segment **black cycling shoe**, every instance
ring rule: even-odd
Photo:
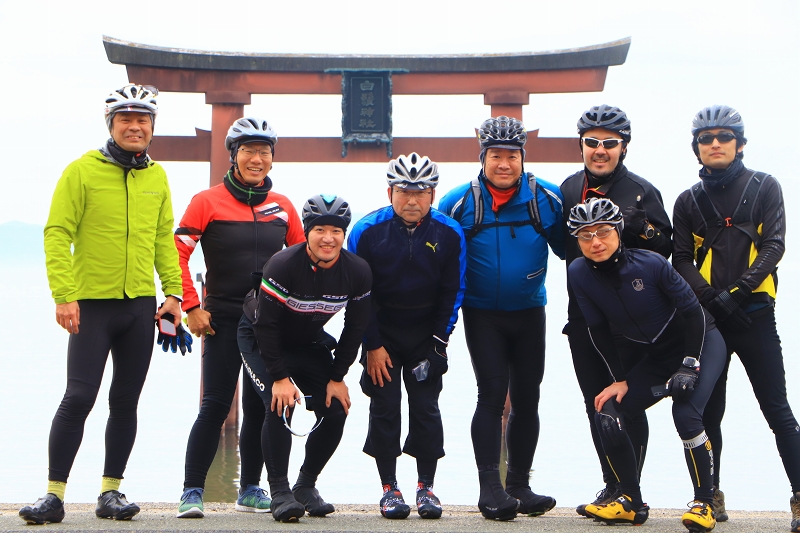
[[[135,503],[128,502],[125,495],[115,490],[111,490],[105,492],[98,497],[95,513],[98,518],[104,518],[118,520],[129,520],[134,516],[140,512],[140,507]]]
[[[437,519],[441,517],[442,513],[442,507],[439,499],[432,491],[432,485],[428,485],[419,481],[416,496],[416,502],[419,516],[424,519]]]
[[[549,496],[539,495],[533,492],[530,487],[520,487],[510,490],[505,490],[509,495],[519,500],[520,504],[518,509],[518,513],[530,516],[539,516],[553,509],[556,505],[556,500]]]
[[[297,501],[291,491],[284,491],[276,492],[273,490],[273,496],[271,505],[272,515],[276,521],[285,522],[295,522],[305,514],[305,506]]]
[[[23,507],[19,512],[19,516],[28,524],[42,525],[48,523],[61,523],[65,516],[63,503],[58,497],[48,492],[44,497],[38,499],[34,504]]]
[[[317,517],[321,517],[331,513],[335,512],[335,507],[331,504],[324,501],[315,487],[299,487],[295,486],[292,490],[295,500],[303,505],[309,516]]]
[[[499,472],[496,470],[479,472],[480,488],[480,492],[478,506],[481,513],[486,519],[503,521],[512,520],[516,517],[520,504],[519,500],[507,494],[499,479]]]

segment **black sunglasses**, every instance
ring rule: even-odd
[[[593,149],[597,148],[601,143],[604,149],[610,149],[614,148],[624,141],[623,139],[610,139],[600,140],[595,138],[587,137],[583,137],[582,140],[583,144],[588,147]]]
[[[730,142],[736,138],[734,134],[727,132],[721,132],[716,134],[706,133],[702,134],[697,137],[697,143],[705,145],[709,145],[713,143],[714,139],[718,140],[720,144],[725,144]]]

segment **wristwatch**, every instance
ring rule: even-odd
[[[641,236],[646,239],[651,239],[656,236],[656,231],[655,227],[651,224],[649,223],[645,226],[643,234]]]
[[[685,357],[682,363],[682,365],[690,368],[699,369],[700,367],[700,360],[694,357]]]

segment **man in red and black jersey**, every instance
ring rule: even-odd
[[[288,199],[272,190],[272,181],[268,175],[271,169],[277,136],[267,121],[251,116],[233,122],[225,141],[233,165],[223,179],[223,183],[201,192],[192,199],[175,233],[175,243],[179,251],[184,293],[183,310],[187,313],[189,330],[194,334],[205,338],[203,360],[203,398],[199,414],[190,433],[186,453],[184,489],[177,517],[203,517],[202,495],[208,470],[216,453],[221,427],[229,412],[238,381],[242,364],[237,342],[237,329],[244,299],[267,260],[284,247],[305,241],[299,216]],[[249,385],[243,392],[243,419],[240,438],[241,468],[240,487],[236,510],[248,512],[270,512],[270,500],[259,486],[262,464],[260,428],[264,417],[264,405]],[[206,296],[201,304],[187,262],[198,243],[202,243],[206,269]]]
[[[352,215],[346,201],[336,196],[318,195],[308,200],[303,209],[303,220],[307,241],[277,253],[265,265],[260,287],[246,297],[238,334],[240,348],[252,386],[266,406],[262,435],[262,448],[273,498],[272,513],[275,520],[284,522],[295,521],[307,512],[312,516],[323,516],[335,511],[334,506],[324,501],[315,486],[317,478],[338,447],[351,402],[344,377],[355,360],[370,318],[371,268],[364,259],[341,248]],[[291,411],[301,396],[305,395],[306,409],[315,411],[317,423],[308,434],[304,459],[295,485],[290,489],[288,470],[292,434],[302,436],[290,428]],[[346,309],[343,328],[338,342],[322,328],[341,309]]]

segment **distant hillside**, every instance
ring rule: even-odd
[[[43,239],[43,226],[14,221],[0,224],[0,264],[13,264],[37,262],[44,263]]]

